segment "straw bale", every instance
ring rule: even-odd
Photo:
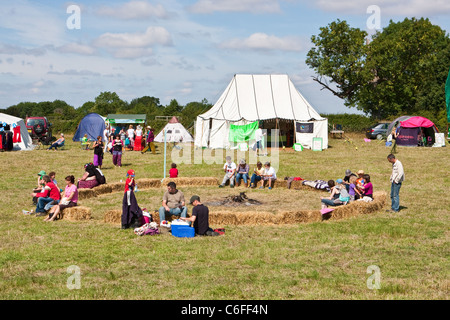
[[[116,182],[108,185],[111,187],[112,192],[123,192],[125,189],[125,182]]]
[[[177,187],[180,186],[215,186],[219,185],[219,181],[217,178],[213,177],[180,177],[176,178],[166,178],[161,182],[161,186],[163,187],[167,186],[168,183],[172,181],[176,183]]]
[[[293,224],[300,223],[317,222],[322,220],[322,216],[319,210],[301,210],[297,211],[282,211],[278,213],[279,217],[279,223],[282,224]]]
[[[157,188],[161,187],[161,181],[158,179],[138,179],[137,178],[136,183],[139,189]],[[122,186],[122,190],[124,187],[124,183]]]
[[[78,199],[81,200],[93,198],[97,196],[97,194],[96,190],[92,189],[88,189],[82,188],[83,189],[78,189]]]
[[[121,222],[122,210],[110,210],[106,212],[105,212],[103,217],[103,221],[106,223],[121,224]]]
[[[109,184],[102,184],[104,185],[100,185],[92,189],[97,193],[97,196],[100,195],[111,193],[112,193],[112,186]]]
[[[90,220],[91,218],[91,214],[92,212],[90,208],[82,206],[77,206],[73,207],[67,208],[62,211],[62,219],[73,221]]]
[[[209,212],[209,224],[212,225],[239,225],[238,220],[236,216],[236,213],[232,212]]]
[[[387,195],[385,192],[374,192],[374,200],[370,202],[358,201],[351,202],[350,204],[343,206],[338,206],[335,210],[331,212],[331,219],[339,219],[351,217],[356,216],[362,214],[369,214],[381,210],[385,206]]]

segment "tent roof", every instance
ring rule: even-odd
[[[146,114],[108,114],[106,121],[110,122],[111,123],[145,123],[146,121]]]
[[[175,116],[173,116],[171,120],[170,119],[169,123],[179,123],[179,121],[177,117]]]
[[[406,128],[423,127],[427,128],[435,126],[434,125],[434,123],[428,119],[423,117],[417,116],[413,117],[412,117],[404,121],[401,121],[400,124],[401,126]]]
[[[204,114],[198,116],[203,119],[211,119],[233,121],[248,120],[246,121],[266,120],[275,118],[300,121],[319,120],[324,120],[319,114],[300,93],[286,74],[277,75],[269,74],[256,75],[248,74],[236,74],[231,81],[221,96],[212,108]]]

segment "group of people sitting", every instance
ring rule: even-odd
[[[371,201],[373,198],[373,186],[370,179],[370,175],[365,174],[363,170],[359,170],[356,174],[352,173],[350,169],[346,169],[345,176],[343,179],[329,180],[327,184],[331,193],[329,197],[321,197],[321,201],[322,209],[326,208],[329,206],[340,206],[356,200],[360,200]]]
[[[257,166],[254,168],[252,176],[250,178],[250,168],[245,159],[241,159],[238,168],[232,160],[230,156],[226,156],[226,162],[223,167],[225,174],[221,184],[218,187],[223,188],[229,180],[230,188],[234,188],[235,184],[239,185],[242,178],[246,188],[256,188],[259,181],[260,183],[260,189],[264,189],[264,184],[267,180],[269,190],[272,189],[273,184],[277,178],[275,169],[271,166],[270,162],[265,162],[264,167],[260,161],[257,162]]]
[[[47,175],[43,170],[38,173],[37,188],[34,189],[31,195],[33,198],[33,204],[37,204],[35,211],[24,211],[25,214],[36,214],[36,217],[47,216],[45,221],[53,221],[59,218],[62,211],[67,208],[77,206],[78,200],[78,189],[75,183],[75,177],[71,175],[65,177],[65,183],[66,185],[64,190],[60,189],[55,178],[56,174],[55,172],[51,172]]]
[[[88,163],[84,165],[85,172],[82,177],[75,182],[75,178],[72,174],[65,177],[65,183],[66,185],[64,190],[59,187],[55,178],[56,173],[51,171],[48,175],[43,169],[38,173],[37,186],[33,191],[31,195],[33,198],[33,203],[36,207],[35,210],[28,211],[23,209],[23,213],[30,215],[36,214],[36,217],[47,216],[46,221],[53,221],[61,217],[60,214],[64,209],[78,205],[78,189],[87,188],[91,188],[106,183],[106,179],[101,170],[92,163]]]
[[[192,196],[189,203],[194,206],[191,217],[187,218],[188,211],[183,191],[177,189],[175,182],[172,181],[167,184],[167,190],[164,194],[162,200],[162,206],[158,209],[160,223],[162,226],[169,216],[176,216],[193,226],[197,235],[215,236],[220,235],[209,227],[209,209],[200,202],[200,197],[196,195]],[[138,205],[134,194],[136,190],[135,171],[131,169],[127,171],[127,177],[125,184],[124,195],[122,204],[121,229],[137,228],[143,225],[145,221],[143,210]],[[150,216],[150,221],[154,220]]]

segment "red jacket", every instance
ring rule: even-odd
[[[60,200],[61,198],[60,192],[53,182],[50,182],[46,184],[42,192],[37,194],[36,197],[49,197],[55,200]]]

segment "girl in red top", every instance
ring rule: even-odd
[[[172,178],[177,178],[178,176],[178,169],[176,167],[178,166],[174,163],[172,163],[171,168],[169,171],[169,177]]]
[[[128,191],[134,191],[135,184],[135,171],[131,169],[127,171],[127,178],[125,184],[125,193]]]

